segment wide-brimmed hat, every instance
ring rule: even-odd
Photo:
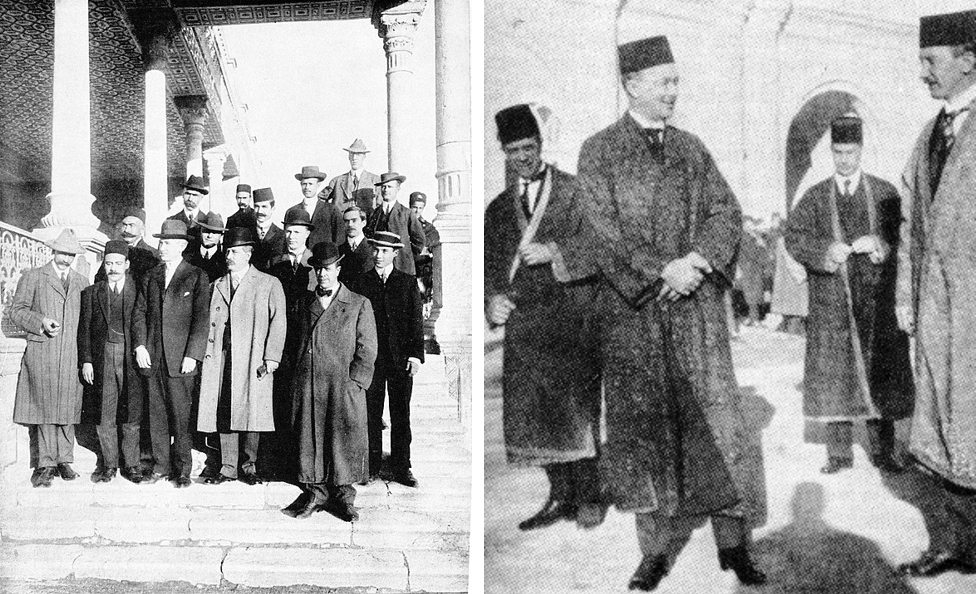
[[[419,191],[414,191],[409,196],[409,203],[411,206],[416,203],[421,203],[426,205],[427,201],[427,197],[424,193]]]
[[[206,231],[212,232],[223,233],[226,231],[222,217],[217,213],[211,212],[204,215],[197,220],[198,225]]]
[[[251,193],[252,187],[248,184],[238,184],[236,188],[235,194],[238,193],[244,192]]]
[[[307,178],[316,178],[322,181],[326,179],[326,173],[320,171],[318,166],[303,166],[301,173],[295,174],[295,178],[300,181]]]
[[[312,255],[308,260],[308,264],[314,268],[323,268],[340,261],[344,256],[340,254],[337,246],[331,242],[326,241],[315,244],[312,248]]]
[[[86,250],[80,243],[74,231],[70,228],[66,228],[54,239],[46,242],[46,245],[56,252],[78,255],[84,253]]]
[[[376,231],[368,240],[372,245],[388,247],[399,249],[404,247],[404,245],[401,241],[400,235],[386,231]]]
[[[315,229],[311,222],[311,218],[308,212],[303,208],[297,208],[286,213],[286,216],[283,222],[283,227],[286,227],[294,225],[304,225],[311,231]]]
[[[201,177],[191,174],[183,184],[183,188],[198,191],[200,194],[207,195],[209,191],[204,181]]]
[[[381,186],[391,181],[397,181],[402,184],[406,179],[406,177],[395,172],[387,172],[380,175],[380,181],[374,184],[374,186]]]
[[[253,201],[255,204],[274,200],[273,192],[271,188],[258,188],[253,191],[252,195]]]
[[[257,244],[259,240],[256,230],[250,227],[234,227],[227,230],[223,239],[223,249],[226,250],[233,247],[248,246],[253,246]]]
[[[370,152],[362,140],[357,137],[350,146],[350,147],[342,149],[350,153],[366,153]]]
[[[183,221],[176,219],[165,219],[162,224],[161,228],[161,232],[157,234],[153,234],[153,238],[166,239],[182,239],[187,240],[191,238],[187,235],[187,226]]]

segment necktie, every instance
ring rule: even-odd
[[[258,231],[259,237],[262,241],[264,239],[266,232],[266,230],[261,228],[262,227],[258,227]]]
[[[353,175],[353,192],[354,192],[358,191],[359,185],[359,179],[357,176]]]
[[[320,297],[330,297],[333,293],[333,289],[325,289],[317,285],[316,290],[316,294]]]
[[[941,111],[938,117],[929,144],[929,177],[932,200],[937,192],[943,169],[955,139],[954,124],[955,118],[961,113],[968,111],[968,107],[952,112]]]
[[[119,295],[120,293],[120,288],[118,283],[115,283],[113,287],[113,291],[115,295]]]
[[[61,279],[64,290],[67,292],[69,288],[69,283],[68,276],[67,272],[65,272],[61,275]]]
[[[844,181],[844,194],[845,198],[850,198],[851,196],[851,192],[850,188],[851,184],[851,180],[849,179]]]
[[[532,208],[531,199],[529,193],[530,182],[526,180],[523,180],[523,191],[520,197],[521,204],[525,218],[531,218],[532,214]]]
[[[232,275],[230,277],[231,298],[232,300],[236,292],[238,286],[238,282],[236,281]]]
[[[968,112],[968,107],[951,112],[943,112],[942,123],[942,133],[945,139],[946,148],[950,149],[954,143],[955,137],[954,121],[961,113]]]
[[[663,130],[658,128],[647,128],[646,131],[647,136],[651,143],[655,148],[659,148],[663,146]]]

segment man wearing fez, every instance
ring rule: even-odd
[[[364,169],[364,162],[369,151],[361,139],[356,138],[349,147],[342,149],[347,152],[350,165],[350,171],[334,177],[320,193],[319,197],[333,205],[337,212],[342,213],[350,206],[359,206],[368,215],[375,206],[375,195],[374,186],[379,180],[379,176]]]
[[[32,485],[36,487],[50,487],[54,476],[71,481],[79,475],[69,466],[73,461],[74,425],[81,421],[82,387],[78,377],[79,362],[77,337],[80,319],[82,291],[89,286],[88,279],[70,268],[75,256],[85,252],[72,230],[65,229],[53,240],[47,243],[53,252],[53,260],[43,266],[25,271],[18,282],[13,300],[6,312],[10,320],[27,334],[27,344],[21,364],[14,403],[13,422],[28,426],[31,447]]]
[[[196,247],[189,246],[186,259],[189,263],[202,269],[207,275],[210,282],[214,281],[225,274],[227,270],[227,265],[225,257],[225,248],[221,247],[220,242],[225,230],[220,214],[212,212],[204,215],[198,222],[200,237],[200,245]]]
[[[862,123],[857,117],[843,116],[831,122],[831,147],[836,174],[808,189],[789,216],[785,238],[789,254],[807,269],[809,293],[804,390],[804,412],[807,417],[826,422],[827,463],[820,472],[830,475],[853,466],[852,421],[866,421],[873,464],[880,469],[894,473],[903,469],[894,456],[894,421],[910,416],[914,397],[907,335],[898,328],[894,310],[894,298],[897,262],[892,251],[897,244],[900,219],[900,196],[890,183],[861,171]]]
[[[103,262],[107,279],[97,282],[83,291],[78,341],[79,356],[82,364],[82,379],[88,385],[97,417],[97,431],[100,447],[96,471],[91,475],[92,482],[111,482],[120,467],[125,469],[123,476],[135,483],[141,482],[143,474],[140,465],[140,425],[142,420],[145,392],[142,378],[138,375],[133,350],[131,327],[138,286],[130,271],[129,253],[131,248],[123,240],[112,240],[106,243]],[[120,465],[119,423],[121,426],[121,459],[126,464]]]
[[[410,209],[421,224],[425,235],[425,245],[416,262],[418,278],[422,284],[422,292],[425,309],[424,330],[425,351],[430,354],[440,354],[440,347],[436,339],[435,326],[443,305],[442,298],[442,251],[439,233],[432,223],[425,220],[422,215],[428,199],[424,193],[418,191],[410,194],[409,199]]]
[[[608,441],[600,456],[612,502],[621,510],[634,512],[643,559],[630,582],[631,589],[652,590],[659,584],[696,528],[711,518],[721,569],[732,569],[743,584],[763,584],[766,576],[753,565],[747,546],[751,529],[766,519],[761,450],[745,426],[731,356],[724,300],[734,275],[737,248],[742,226],[739,205],[704,145],[696,136],[667,124],[677,99],[678,73],[666,36],[658,36],[621,45],[618,49],[621,80],[630,108],[620,120],[586,140],[580,151],[578,178],[589,204],[584,213],[600,247],[592,252],[603,278],[598,298]]]
[[[369,239],[377,232],[383,231],[395,234],[409,243],[409,249],[399,249],[395,263],[397,269],[412,276],[416,274],[415,259],[424,250],[425,238],[423,227],[411,210],[399,203],[396,199],[400,186],[407,178],[395,172],[388,172],[381,175],[380,181],[376,183],[382,197],[382,201],[369,216],[364,233]]]
[[[238,467],[240,463],[240,480],[251,486],[261,483],[256,466],[260,433],[274,431],[273,400],[273,375],[280,363],[285,342],[286,322],[285,298],[281,285],[273,276],[260,272],[249,264],[257,236],[252,228],[235,228],[228,231],[224,244],[228,273],[214,281],[210,303],[210,330],[202,371],[197,429],[204,433],[219,433],[221,460],[221,469],[219,475],[205,479],[207,484],[218,484],[239,478]]]
[[[236,188],[235,198],[239,209],[227,219],[227,228],[240,227],[248,227],[253,228],[255,224],[255,218],[251,200],[251,186],[247,184],[238,184]]]
[[[938,116],[923,127],[902,178],[902,223],[899,246],[896,312],[900,327],[915,336],[916,397],[909,449],[923,472],[928,504],[922,510],[930,540],[929,548],[918,560],[900,566],[903,573],[915,576],[933,576],[952,570],[976,571],[976,380],[976,330],[973,306],[976,286],[973,263],[976,240],[976,114],[976,10],[922,17],[920,29],[921,79],[928,85],[931,96],[943,103]]]
[[[153,463],[152,471],[146,474],[144,481],[150,483],[166,478],[178,488],[190,487],[191,457],[191,408],[199,363],[203,360],[207,343],[210,292],[209,281],[205,272],[182,259],[189,238],[183,221],[168,219],[163,222],[161,233],[152,235],[158,238],[161,263],[146,274],[137,297],[132,323],[132,335],[137,365],[148,384],[148,417]]]
[[[364,235],[364,230],[366,219],[365,211],[358,206],[348,206],[342,214],[345,233],[345,238],[339,245],[339,251],[343,258],[339,280],[345,285],[355,290],[358,279],[362,274],[374,269],[373,248]]]
[[[491,202],[485,213],[485,285],[486,315],[491,326],[504,326],[503,397],[504,434],[508,461],[512,464],[543,467],[550,483],[550,496],[540,511],[518,525],[523,530],[542,528],[563,520],[576,521],[580,526],[592,528],[601,522],[606,508],[601,503],[597,461],[601,393],[597,346],[591,338],[591,306],[596,289],[595,266],[581,252],[584,248],[583,201],[575,178],[542,161],[542,136],[534,105],[520,104],[496,113],[497,134],[508,164],[518,175],[518,181]]]
[[[253,191],[254,210],[256,222],[255,227],[259,240],[252,255],[251,262],[259,271],[266,272],[279,256],[286,252],[286,239],[283,230],[272,222],[275,205],[275,200],[271,188],[260,188]]]
[[[302,201],[288,209],[285,214],[286,219],[298,210],[303,210],[309,214],[313,225],[313,229],[309,237],[309,248],[322,241],[337,242],[342,235],[341,213],[325,200],[321,198],[319,188],[326,175],[315,166],[305,166],[295,177],[300,183],[303,196]]]
[[[297,359],[292,382],[293,403],[292,407],[293,429],[296,437],[299,457],[299,481],[306,485],[301,495],[281,512],[292,517],[307,518],[317,511],[324,509],[343,521],[354,522],[359,518],[354,502],[356,492],[353,484],[367,478],[367,388],[372,380],[377,349],[377,334],[370,302],[338,282],[341,256],[334,244],[323,242],[315,245],[309,263],[314,268],[317,281],[316,290],[307,292],[301,303]]]
[[[367,392],[369,443],[369,483],[379,477],[382,461],[382,449],[383,411],[388,388],[390,401],[391,445],[389,468],[393,480],[407,486],[418,487],[418,482],[411,470],[411,453],[410,402],[412,394],[413,380],[424,360],[421,299],[415,277],[397,268],[395,264],[397,253],[404,247],[397,234],[378,230],[369,240],[374,249],[374,269],[360,276],[355,291],[369,299],[376,321],[378,348],[375,372]]]

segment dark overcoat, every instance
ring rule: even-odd
[[[344,225],[341,213],[330,203],[322,199],[317,199],[313,212],[309,213],[313,228],[310,232],[307,241],[307,247],[311,248],[318,243],[325,241],[335,243],[341,242],[344,235]],[[285,214],[286,221],[298,210],[306,210],[302,201],[288,209]]]
[[[907,335],[897,327],[894,304],[897,259],[893,250],[880,265],[872,264],[867,254],[852,254],[846,263],[846,282],[841,270],[829,273],[825,268],[828,247],[836,241],[831,193],[834,181],[830,178],[810,187],[789,215],[785,238],[788,251],[807,271],[809,297],[804,384],[804,415],[827,421],[835,421],[871,418],[901,419],[911,415],[914,394]],[[900,217],[900,200],[894,186],[879,178],[865,174],[852,198],[847,199],[835,191],[843,242],[849,244],[861,236],[875,234],[890,248],[897,246]],[[863,394],[854,347],[852,313],[856,321],[857,338],[870,395]],[[868,187],[874,207],[868,208]],[[875,223],[868,221],[873,210]]]
[[[375,231],[386,231],[398,234],[404,247],[399,250],[394,262],[395,268],[412,276],[416,276],[415,259],[423,250],[426,238],[422,225],[415,214],[409,208],[395,201],[388,216],[384,214],[382,204],[373,211],[368,218],[364,231],[365,235],[370,238]]]
[[[300,350],[293,377],[292,419],[299,456],[299,480],[304,483],[351,484],[365,479],[368,475],[368,447],[366,391],[372,380],[377,351],[376,332],[372,310],[369,300],[341,286],[325,311],[313,291],[307,292],[301,304],[302,317],[307,321],[301,325]]]
[[[518,185],[513,185],[491,202],[485,213],[485,297],[506,295],[517,305],[505,324],[503,360],[503,420],[507,457],[510,462],[537,465],[588,458],[596,455],[600,406],[599,345],[593,338],[592,317],[596,289],[595,266],[573,252],[584,247],[580,240],[585,228],[583,220],[584,199],[573,176],[550,166],[540,194],[549,195],[531,241],[548,245],[559,261],[535,266],[520,266],[510,281],[510,270],[529,223],[521,206]],[[570,270],[564,264],[558,279],[554,269],[562,263],[582,264],[582,268]]]
[[[245,209],[240,209],[228,217],[226,224],[226,228],[243,227],[256,227],[256,221],[254,213],[254,209],[250,207],[243,208]]]
[[[222,248],[218,247],[209,259],[205,259],[200,251],[200,247],[197,247],[192,253],[188,254],[187,260],[190,264],[203,270],[211,283],[227,273],[226,257]]]
[[[26,332],[27,347],[22,360],[14,403],[13,422],[24,425],[41,424],[69,425],[80,422],[83,388],[79,375],[78,346],[77,339],[81,308],[81,292],[90,285],[87,279],[72,269],[68,272],[69,284],[66,292],[52,262],[24,272],[17,284],[14,298],[7,311],[10,320]],[[42,331],[41,320],[46,317],[53,319],[62,326],[58,335],[50,338]]]
[[[732,363],[724,300],[733,274],[741,229],[741,215],[738,203],[702,142],[694,135],[669,126],[664,132],[663,150],[653,147],[636,121],[628,115],[584,142],[580,155],[579,180],[590,203],[585,215],[602,249],[593,251],[604,280],[597,301],[602,311],[599,319],[605,389],[607,444],[600,457],[613,501],[622,510],[656,511],[668,516],[719,513],[744,518],[752,526],[765,520],[765,489],[758,429],[744,418]],[[685,256],[693,250],[708,260],[713,270],[693,295],[674,302],[654,302],[662,283],[659,275],[668,262]]]
[[[97,423],[101,418],[101,395],[104,378],[104,349],[108,340],[109,316],[109,284],[107,280],[98,282],[83,291],[80,324],[78,332],[79,364],[91,363],[94,371],[94,383],[85,387],[86,393],[84,415]],[[117,424],[141,422],[145,392],[144,382],[137,372],[132,335],[132,320],[139,288],[131,273],[126,276],[122,291],[122,316],[125,353],[122,394],[118,399]]]
[[[254,247],[251,259],[251,264],[261,271],[266,272],[277,262],[278,257],[286,253],[287,249],[286,237],[284,231],[273,222],[264,237]]]
[[[405,369],[409,358],[414,358],[424,363],[424,355],[421,298],[415,276],[404,273],[394,267],[384,283],[375,269],[361,275],[353,291],[369,299],[374,316],[380,352],[389,353],[393,365],[398,369]]]
[[[343,257],[340,263],[341,267],[339,275],[339,281],[350,287],[354,287],[361,275],[374,269],[374,264],[373,247],[365,237],[363,237],[354,251],[349,247],[348,240],[344,239],[338,246],[339,252]]]

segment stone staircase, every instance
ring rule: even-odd
[[[27,579],[54,582],[69,591],[94,579],[142,583],[177,582],[202,588],[285,587],[302,584],[345,591],[456,592],[467,591],[471,475],[470,444],[460,420],[458,401],[448,395],[444,358],[431,355],[416,378],[412,406],[414,472],[421,484],[418,490],[383,481],[357,488],[361,520],[351,525],[322,512],[304,521],[287,517],[278,511],[297,497],[299,488],[281,482],[250,486],[237,482],[214,486],[199,484],[178,491],[168,482],[139,486],[117,476],[111,483],[93,484],[88,478],[95,466],[95,454],[76,445],[74,467],[82,475],[71,483],[56,479],[50,489],[33,489],[29,482],[27,429],[18,426],[3,449],[16,448],[15,460],[0,472],[0,579],[15,584]],[[1,382],[2,419],[9,419],[13,396],[10,382]]]

